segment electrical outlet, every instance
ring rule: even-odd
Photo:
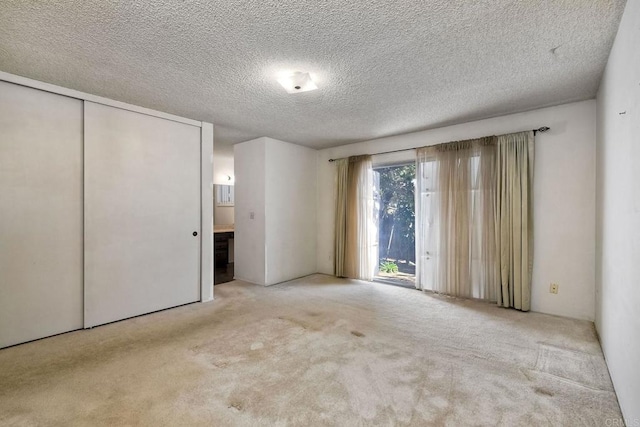
[[[550,286],[549,292],[553,294],[558,294],[558,291],[559,285],[555,283],[551,283]]]

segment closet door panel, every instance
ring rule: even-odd
[[[85,101],[85,328],[200,300],[200,128],[168,120]]]
[[[10,83],[0,81],[0,348],[80,328],[83,326],[82,235],[82,101]]]

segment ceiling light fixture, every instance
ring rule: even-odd
[[[277,80],[284,88],[288,93],[297,93],[310,91],[314,90],[318,88],[311,78],[309,73],[302,72],[298,72],[282,77]]]

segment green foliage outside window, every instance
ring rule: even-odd
[[[380,247],[380,259],[391,259],[415,262],[415,209],[414,184],[416,169],[415,163],[402,166],[377,169],[380,175],[380,204],[381,208],[379,217],[380,225],[379,243]]]
[[[398,266],[394,262],[386,261],[387,262],[382,262],[380,265],[379,271],[385,273],[397,273],[398,271]]]

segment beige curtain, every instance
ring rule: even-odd
[[[418,150],[416,219],[417,265],[416,283],[419,288],[456,296],[496,300],[498,271],[496,262],[494,197],[495,193],[495,145],[492,138],[483,138],[422,148]]]
[[[521,133],[456,142],[421,148],[417,153],[416,253],[417,257],[416,284],[418,288],[451,295],[496,301],[503,306],[529,311],[532,253],[532,234],[531,200],[533,153],[533,132]]]
[[[533,182],[534,136],[533,131],[497,136],[496,171],[497,175],[496,190],[496,245],[499,256],[500,280],[500,287],[497,300],[499,305],[526,311],[530,310],[532,268],[533,264],[533,228],[532,205]]]
[[[349,162],[347,158],[335,160],[336,168],[336,200],[335,223],[335,275],[339,277],[346,277],[344,266],[345,262],[346,230],[347,200],[348,170]]]
[[[337,165],[336,233],[336,244],[335,259],[336,275],[346,277],[368,280],[372,280],[376,264],[375,241],[376,230],[373,224],[374,217],[373,206],[373,173],[371,156],[354,156],[347,159],[341,159]]]

